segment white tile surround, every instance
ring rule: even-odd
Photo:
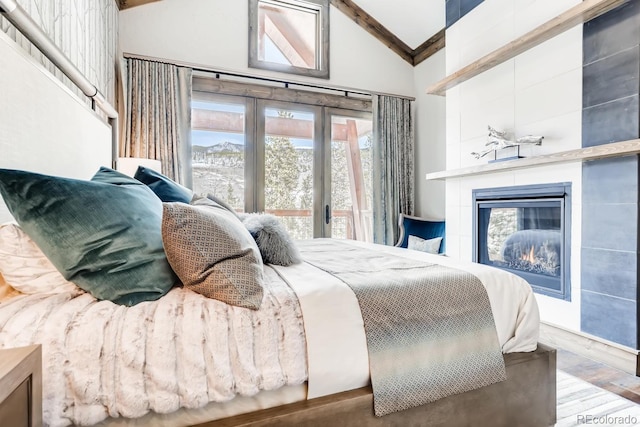
[[[521,155],[531,156],[581,148],[582,86],[582,25],[578,26],[520,55],[447,91],[446,102],[446,168],[453,169],[487,163],[487,158],[477,160],[469,154],[484,148],[488,125],[514,133],[518,136],[533,134],[545,136],[542,146],[523,147]],[[447,252],[450,256],[472,259],[472,189],[559,182],[572,182],[571,274],[572,301],[568,302],[536,294],[542,320],[576,331],[580,331],[580,319],[581,185],[582,167],[579,162],[483,175],[448,179],[446,183]],[[579,0],[486,0],[447,30],[446,69],[449,74],[532,29],[580,2]]]

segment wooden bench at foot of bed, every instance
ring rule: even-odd
[[[254,427],[281,426],[301,427],[348,426],[368,427],[373,426],[449,426],[544,427],[555,425],[556,419],[556,350],[538,343],[538,349],[530,353],[513,353],[504,355],[508,380],[490,386],[442,399],[436,402],[378,418],[373,415],[373,395],[370,387],[363,388],[305,401],[240,415],[199,425],[205,427],[250,426]]]

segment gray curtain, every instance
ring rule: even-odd
[[[192,188],[191,161],[191,107],[192,69],[165,63],[128,58],[126,63],[127,71],[124,139],[120,149],[120,157],[138,157],[161,160],[163,174],[188,187]]]
[[[414,146],[413,121],[410,100],[388,96],[376,95],[373,98],[373,119],[374,123],[373,134],[374,143],[373,152],[373,208],[374,242],[389,245],[395,244],[398,238],[398,218],[400,213],[407,215],[413,215],[414,205]]]

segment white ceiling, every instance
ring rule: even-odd
[[[354,2],[398,37],[410,47],[414,49],[442,29],[445,25],[445,0],[354,0]]]

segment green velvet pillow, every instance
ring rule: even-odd
[[[64,277],[101,300],[109,300],[119,304],[134,305],[140,302],[158,299],[172,288],[177,279],[166,259],[161,237],[162,203],[147,186],[134,179],[108,168],[101,168],[91,181],[80,180],[43,175],[24,171],[0,169],[0,193],[15,219]]]

